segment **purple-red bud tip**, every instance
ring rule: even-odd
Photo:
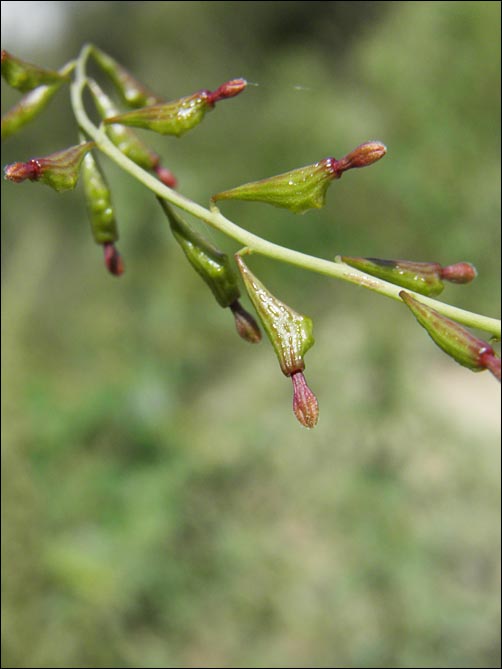
[[[297,419],[304,426],[310,429],[315,427],[318,421],[319,409],[317,399],[309,387],[302,372],[298,371],[291,375],[294,390],[293,403],[293,409]]]
[[[178,182],[174,174],[168,169],[159,164],[154,169],[157,176],[162,183],[172,189],[176,188]]]
[[[237,79],[234,79],[227,82],[218,87],[214,92],[208,94],[208,100],[209,104],[213,104],[221,100],[233,97],[237,95],[245,89],[247,85],[247,81],[241,77]]]
[[[461,262],[441,268],[441,278],[450,282],[461,284],[469,283],[477,277],[477,270],[472,264],[465,262]]]
[[[40,177],[41,166],[37,160],[31,160],[25,163],[18,162],[8,165],[4,168],[5,175],[5,179],[7,179],[17,183],[21,182],[27,179],[36,180]]]
[[[368,166],[381,159],[387,152],[387,148],[383,143],[376,141],[370,141],[360,145],[343,158],[337,161],[337,171],[345,171],[354,168],[359,168]]]
[[[251,314],[244,309],[238,300],[236,300],[229,306],[234,316],[236,329],[240,337],[250,343],[260,343],[262,336],[261,331],[256,321]]]
[[[501,380],[501,359],[495,354],[494,350],[490,348],[481,354],[480,359],[480,364],[492,373],[500,382]]]
[[[123,274],[125,269],[123,261],[121,256],[115,246],[113,242],[109,242],[104,244],[103,245],[105,264],[108,270],[111,274],[115,276],[119,276]]]

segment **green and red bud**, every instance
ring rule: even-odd
[[[362,145],[340,160],[330,157],[322,160],[314,164],[292,170],[285,173],[257,181],[244,184],[235,188],[218,193],[211,198],[211,202],[232,199],[264,202],[278,207],[285,208],[295,213],[304,213],[311,209],[321,208],[325,205],[327,189],[333,180],[341,178],[343,172],[354,167],[363,167],[371,164],[385,155],[387,149],[382,143],[371,142]]]
[[[103,246],[105,265],[111,274],[118,276],[124,272],[124,267],[122,259],[115,246],[114,242],[118,240],[119,236],[109,187],[102,172],[90,151],[84,158],[81,169],[82,180],[92,232],[95,242]]]
[[[105,119],[105,124],[119,124],[147,129],[165,135],[180,136],[200,123],[207,112],[211,110],[217,101],[233,97],[246,88],[247,82],[243,79],[236,79],[225,83],[213,92],[202,90],[192,95],[167,103],[150,106],[137,110],[113,116]]]
[[[300,423],[306,427],[312,428],[316,425],[318,418],[318,405],[317,400],[305,381],[303,374],[305,367],[304,356],[314,343],[314,339],[312,334],[313,326],[311,319],[298,313],[271,294],[268,290],[251,272],[238,253],[235,258],[248,294],[278,358],[281,369],[285,376],[291,377],[294,391],[293,402],[293,408],[296,416]]]
[[[95,146],[95,142],[86,142],[57,152],[45,157],[32,159],[25,163],[17,162],[5,167],[5,178],[14,182],[20,182],[28,180],[44,183],[59,192],[72,189],[76,186],[79,176],[82,162],[86,154]]]
[[[337,162],[337,167],[338,171],[343,172],[355,168],[359,168],[368,166],[381,159],[386,154],[387,150],[385,145],[378,141],[370,141],[359,145],[359,146]]]
[[[258,343],[262,337],[258,326],[252,316],[246,312],[239,302],[240,292],[236,273],[230,262],[228,255],[218,249],[185,221],[175,213],[165,200],[157,198],[168,218],[173,234],[191,265],[209,287],[218,303],[221,307],[230,309],[234,317],[237,332],[242,338],[251,343]]]
[[[451,281],[457,283],[467,283],[476,277],[476,270],[470,263],[461,262],[443,268],[439,263],[427,262],[419,262],[404,260],[390,260],[375,258],[368,258],[341,256],[341,260],[348,265],[371,275],[427,296],[437,296],[444,290],[443,280]]]
[[[159,104],[162,100],[149,90],[140,82],[125,68],[113,58],[98,48],[94,46],[92,48],[92,55],[102,71],[106,73],[115,86],[122,99],[128,106],[136,108]]]
[[[50,85],[43,85],[36,88],[28,93],[13,107],[2,116],[1,123],[1,139],[3,141],[20,130],[26,125],[36,118],[45,108],[53,97],[62,86],[64,80]]]
[[[500,382],[500,360],[491,346],[486,342],[474,336],[467,330],[454,321],[449,319],[430,307],[417,300],[405,291],[399,293],[401,298],[410,309],[419,323],[423,327],[438,346],[458,363],[474,371],[482,371],[488,368]]]
[[[57,71],[46,69],[24,61],[16,57],[4,50],[1,51],[1,70],[2,76],[9,85],[14,88],[23,92],[28,92],[42,85],[62,84],[70,78]]]

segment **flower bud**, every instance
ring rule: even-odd
[[[450,282],[460,284],[465,284],[474,280],[477,276],[477,270],[472,264],[465,262],[461,262],[441,268],[441,278]]]
[[[5,167],[5,178],[15,182],[21,182],[27,179],[44,183],[59,192],[73,189],[78,181],[81,164],[86,154],[95,146],[95,142],[86,142],[41,158],[30,159],[27,163],[14,163]]]
[[[22,60],[16,57],[4,50],[1,51],[1,70],[2,76],[10,86],[23,92],[27,92],[32,90],[41,85],[51,85],[56,83],[60,84],[68,80],[68,77],[63,75],[56,71],[45,69]]]
[[[302,372],[300,371],[294,373],[291,377],[293,384],[294,391],[293,402],[293,408],[295,415],[300,423],[304,426],[311,429],[317,424],[319,412],[318,402],[316,397],[309,387]]]
[[[304,213],[310,209],[321,208],[325,205],[327,189],[332,181],[341,177],[344,171],[353,167],[363,167],[371,164],[385,155],[386,149],[384,145],[376,142],[372,142],[362,145],[339,161],[332,157],[324,159],[314,164],[261,180],[247,183],[232,189],[218,193],[212,197],[212,202],[225,199],[233,199],[264,202],[278,207],[285,208],[295,213]]]
[[[117,276],[122,275],[124,271],[124,267],[121,255],[118,252],[113,242],[109,242],[104,244],[103,243],[104,256],[105,264],[108,270],[112,275]]]
[[[103,245],[105,264],[110,272],[115,275],[121,275],[124,270],[122,259],[114,245],[119,236],[111,198],[111,193],[104,176],[90,151],[83,159],[81,170],[82,179],[93,237],[97,244]]]
[[[305,367],[304,356],[314,343],[312,332],[313,327],[311,319],[298,313],[272,295],[265,287],[250,271],[238,253],[235,258],[247,291],[260,320],[275,351],[283,374],[292,378],[294,391],[293,406],[296,417],[302,425],[311,428],[317,423],[318,415],[318,407],[317,400],[307,384],[303,375],[303,371]]]
[[[239,300],[236,300],[231,304],[229,306],[234,316],[237,333],[238,332],[239,336],[250,343],[260,343],[262,336],[259,327],[252,315],[243,308]]]
[[[386,146],[380,142],[376,141],[370,141],[360,145],[357,147],[343,158],[338,161],[337,169],[342,172],[354,168],[359,168],[368,166],[381,159],[386,154],[387,150]]]
[[[192,95],[171,102],[145,107],[141,109],[117,115],[105,119],[105,124],[120,124],[142,128],[166,135],[180,136],[200,123],[207,111],[211,110],[218,101],[235,96],[245,88],[248,83],[243,79],[236,79],[222,85],[215,91],[202,90]]]
[[[491,346],[486,342],[475,337],[468,331],[457,323],[447,318],[435,310],[420,302],[404,291],[400,291],[399,295],[412,312],[419,323],[425,329],[436,344],[446,353],[460,364],[474,371],[482,371],[488,368],[500,381],[500,360]]]
[[[38,116],[39,113],[43,111],[53,97],[61,87],[63,81],[54,84],[39,86],[28,93],[13,107],[2,116],[1,123],[1,137],[2,141],[6,139],[20,130]]]
[[[163,101],[150,91],[141,83],[129,73],[127,69],[110,56],[93,45],[92,50],[92,54],[96,62],[100,67],[102,71],[106,73],[115,86],[122,99],[128,106],[136,108],[158,104]]]

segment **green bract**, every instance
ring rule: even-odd
[[[311,209],[324,207],[327,189],[333,179],[340,178],[341,174],[335,167],[336,161],[332,158],[327,158],[316,163],[275,176],[246,184],[218,193],[211,198],[213,202],[220,200],[233,199],[264,202],[279,207],[285,208],[295,213],[303,213]]]
[[[1,51],[1,70],[2,76],[10,86],[24,92],[28,92],[41,85],[51,85],[56,83],[60,84],[68,80],[68,77],[63,75],[56,71],[46,69],[24,61],[16,57],[4,50]]]
[[[304,356],[314,343],[312,319],[298,313],[270,293],[265,287],[251,272],[244,262],[241,256],[237,254],[236,261],[249,296],[277,355],[282,371],[287,377],[305,369]]]
[[[341,256],[341,260],[345,263],[369,274],[427,296],[437,296],[443,291],[444,285],[441,279],[441,266],[437,263],[418,262],[403,260],[387,260],[375,258],[366,258]]]
[[[135,111],[120,114],[105,120],[105,124],[113,124],[117,123],[149,130],[165,135],[180,136],[200,123],[209,109],[213,108],[208,99],[208,92],[203,91],[169,103],[151,106]]]

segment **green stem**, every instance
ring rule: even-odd
[[[116,163],[120,167],[158,196],[199,219],[245,246],[253,252],[318,273],[358,285],[401,302],[399,295],[402,288],[338,262],[333,262],[296,251],[273,243],[243,229],[222,215],[220,211],[214,206],[210,209],[205,208],[166,186],[157,179],[122,154],[107,137],[102,127],[98,128],[90,120],[86,113],[82,99],[82,94],[86,84],[85,63],[92,49],[92,45],[85,45],[77,61],[75,79],[71,87],[71,97],[74,113],[80,126],[96,143],[99,149]],[[420,301],[447,317],[461,324],[487,332],[496,337],[501,337],[501,324],[499,320],[464,310],[424,296],[408,291]]]

